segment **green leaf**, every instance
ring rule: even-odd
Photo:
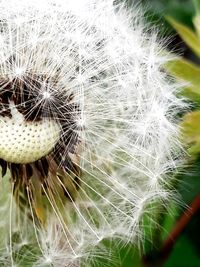
[[[196,155],[200,153],[200,115],[200,111],[196,111],[189,113],[184,116],[183,121],[181,124],[182,130],[183,140],[190,145],[188,152],[192,155]]]
[[[134,0],[137,2],[143,5],[145,12],[145,14],[146,20],[152,24],[152,23],[157,26],[162,37],[165,36],[171,36],[172,27],[166,21],[164,17],[164,14],[168,14],[169,16],[174,17],[179,21],[185,25],[192,27],[192,19],[194,16],[194,8],[193,4],[191,0],[184,0],[184,4],[179,0],[150,0],[152,1],[146,0]],[[131,4],[128,6],[133,7],[133,0],[125,0],[125,2],[129,2]],[[162,25],[162,27],[159,26]]]
[[[176,178],[182,182],[179,183],[178,190],[178,191],[184,204],[190,205],[191,203],[198,194],[200,194],[200,181],[199,177],[200,171],[200,155],[198,155],[198,157],[194,160],[190,161],[187,166],[188,167],[185,167],[183,171],[178,174],[180,175]]]
[[[194,3],[195,10],[197,14],[200,14],[200,1],[198,0],[193,0],[193,5]]]
[[[194,85],[199,86],[200,84],[200,68],[192,63],[184,59],[180,58],[168,62],[166,66],[167,70],[174,75],[174,76],[183,80],[191,82]],[[199,91],[200,93],[200,88]]]
[[[168,238],[170,232],[174,226],[180,213],[180,208],[177,204],[172,202],[173,203],[170,203],[168,208],[163,220],[162,227],[161,237],[163,242]]]
[[[179,239],[176,243],[172,252],[168,260],[164,265],[164,267],[196,267],[200,266],[200,259],[199,255],[195,252],[193,245],[188,239],[187,237],[183,235]]]
[[[200,102],[200,68],[192,63],[184,59],[179,58],[168,62],[165,66],[166,70],[172,75],[178,79],[187,83],[189,83],[184,87],[183,92],[182,94],[187,97],[193,100],[198,101]]]
[[[95,258],[91,257],[91,259],[87,258],[87,263],[90,262],[89,266],[94,267],[133,267],[131,266],[137,267],[141,267],[141,256],[137,247],[132,244],[126,244],[122,242],[122,241],[118,239],[114,240],[110,240],[106,239],[108,240],[103,240],[100,247],[100,251],[103,252],[103,248],[105,248],[110,253],[104,255],[100,253],[99,257],[97,252],[97,258]],[[84,264],[80,266],[85,266],[85,264]]]
[[[186,97],[195,102],[200,103],[200,98],[199,89],[199,85],[198,87],[194,86],[189,86],[191,87],[187,87],[183,88],[182,92],[181,93],[182,96]]]
[[[174,19],[171,17],[167,16],[166,18],[167,20],[173,27],[178,33],[183,40],[192,50],[196,55],[200,57],[200,40],[196,34],[190,29],[182,24],[178,22]]]
[[[199,14],[197,15],[193,18],[193,23],[195,27],[196,31],[197,34],[200,39],[200,15]]]

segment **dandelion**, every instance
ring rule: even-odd
[[[28,242],[36,242],[40,253],[32,253],[32,266],[45,266],[49,265],[68,267],[84,265],[89,267],[95,257],[110,258],[109,249],[103,245],[103,240],[117,238],[126,242],[139,242],[142,238],[142,221],[144,215],[151,216],[150,204],[158,202],[163,204],[173,196],[168,186],[171,182],[170,173],[177,168],[181,157],[177,123],[175,118],[177,113],[184,105],[181,99],[176,98],[177,86],[161,68],[172,57],[165,52],[153,29],[150,33],[141,19],[142,12],[136,6],[128,12],[124,5],[109,0],[25,1],[1,0],[0,16],[0,162],[3,177],[10,169],[11,181],[9,247],[8,251],[12,267],[16,263],[20,267],[20,261],[14,252],[16,246],[13,242],[13,227],[19,227],[21,248]],[[28,226],[23,224],[24,214],[29,218]],[[28,228],[32,228],[35,237],[30,236]],[[15,202],[11,199],[14,194]]]

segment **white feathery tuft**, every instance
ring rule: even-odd
[[[142,228],[141,223],[144,215],[151,216],[150,204],[157,202],[163,204],[174,197],[169,188],[172,173],[181,163],[181,146],[178,139],[179,130],[177,124],[176,114],[185,106],[183,101],[176,96],[178,85],[163,71],[163,65],[173,58],[166,51],[154,30],[150,31],[143,21],[141,10],[135,6],[128,11],[123,4],[117,4],[110,0],[47,0],[41,1],[1,0],[0,15],[0,77],[11,79],[18,77],[23,80],[24,74],[29,73],[51,77],[56,77],[58,82],[55,88],[56,94],[67,95],[74,94],[74,101],[80,106],[80,116],[74,118],[81,130],[77,132],[81,141],[81,148],[76,152],[79,156],[82,173],[76,199],[71,202],[65,209],[68,219],[65,223],[55,206],[55,214],[50,216],[47,226],[44,230],[40,230],[35,226],[36,235],[41,251],[41,257],[35,261],[35,266],[45,266],[51,263],[55,266],[76,267],[82,262],[88,267],[93,257],[109,257],[109,253],[102,244],[102,240],[117,238],[126,242],[136,242],[142,240]],[[49,109],[54,103],[50,92],[43,92],[39,101],[43,100],[48,101]],[[7,60],[14,57],[14,61]]]

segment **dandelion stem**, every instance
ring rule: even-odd
[[[180,236],[183,231],[191,220],[194,215],[200,210],[200,195],[197,195],[190,205],[184,212],[180,217],[166,240],[158,253],[155,258],[149,257],[149,255],[145,256],[143,259],[143,266],[147,267],[155,266],[153,267],[159,266],[159,267],[163,266],[166,261],[168,258],[177,240]]]
[[[190,205],[181,216],[175,225],[166,241],[164,243],[162,248],[160,252],[160,256],[165,260],[167,259],[170,253],[171,252],[176,241],[179,237],[188,224],[191,220],[194,215],[200,210],[200,195],[198,195],[192,202]]]

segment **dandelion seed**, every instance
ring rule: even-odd
[[[30,220],[30,226],[35,236],[34,241],[40,252],[38,257],[33,253],[33,266],[43,266],[51,262],[53,266],[65,267],[90,266],[95,258],[111,257],[107,247],[103,245],[103,240],[117,238],[126,242],[136,242],[142,239],[141,221],[144,215],[151,216],[151,210],[148,210],[149,204],[157,202],[162,204],[171,198],[172,194],[166,185],[170,183],[170,172],[178,167],[181,156],[178,138],[178,129],[175,118],[178,111],[184,107],[183,101],[175,96],[178,86],[163,72],[162,65],[172,58],[165,53],[155,33],[149,33],[141,18],[142,13],[134,6],[132,12],[128,12],[123,4],[117,4],[111,0],[68,0],[24,1],[2,0],[0,14],[0,162],[3,177],[10,168],[15,200],[20,209]],[[11,209],[18,212],[15,204]],[[18,216],[12,216],[11,223]],[[20,231],[26,228],[23,224]],[[11,244],[12,249],[16,248]]]

